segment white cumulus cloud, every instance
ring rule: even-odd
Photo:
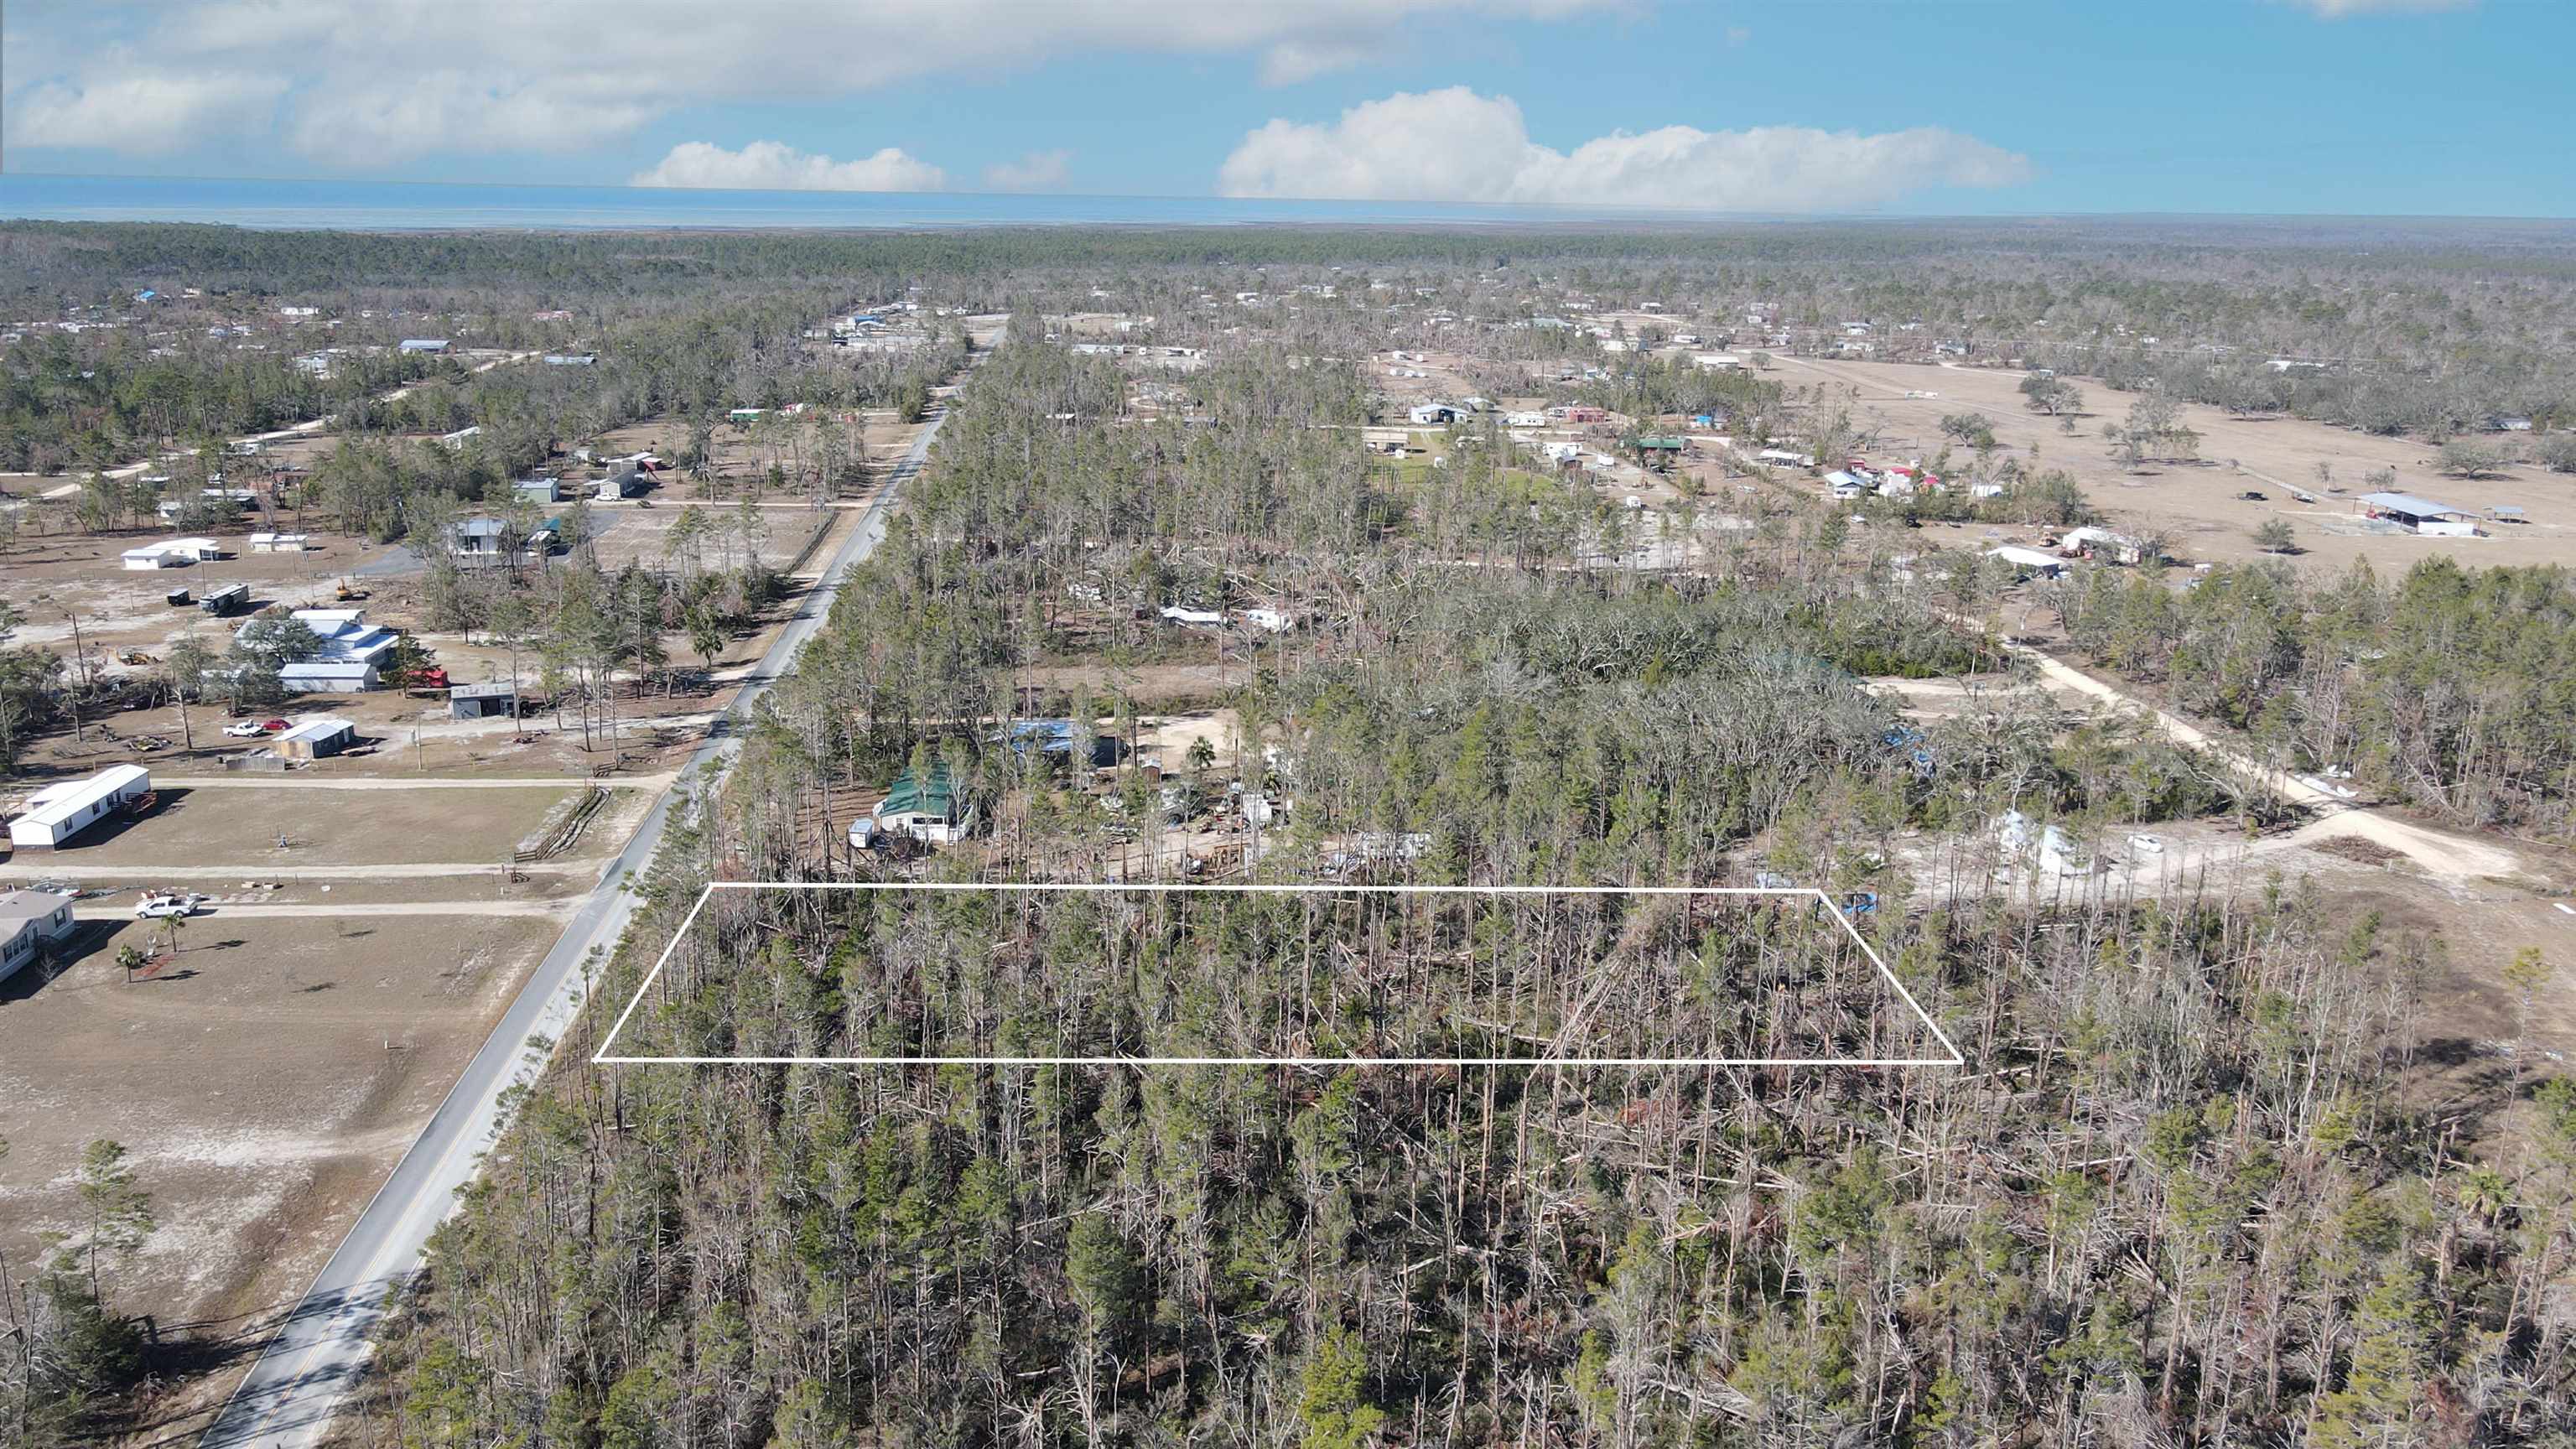
[[[937,191],[947,182],[942,168],[916,159],[898,148],[887,147],[868,156],[846,161],[801,151],[776,141],[754,141],[734,151],[703,141],[675,145],[655,167],[634,176],[630,184],[645,187],[720,189],[837,191]]]
[[[1266,83],[1285,83],[1399,52],[1412,38],[1509,19],[1548,20],[1644,8],[1656,0],[983,0],[734,0],[715,12],[696,0],[166,0],[9,7],[11,66],[0,76],[12,143],[83,146],[147,155],[179,142],[275,141],[313,158],[381,168],[432,152],[564,154],[631,136],[645,124],[690,107],[738,102],[819,104],[922,77],[1001,74],[1070,57],[1127,54],[1250,58]],[[136,58],[154,67],[147,87]]]
[[[359,168],[437,150],[465,152],[533,151],[564,154],[627,134],[658,114],[661,107],[629,87],[603,86],[592,80],[546,88],[494,86],[459,70],[416,74],[400,85],[374,86],[336,77],[298,97],[285,135],[290,146],[308,157]]]
[[[131,154],[184,145],[206,131],[228,131],[264,126],[287,85],[281,78],[214,71],[199,73],[127,67],[68,83],[56,81],[34,85],[18,97],[9,118],[9,140],[17,145],[104,149]]]
[[[1825,212],[1877,209],[1927,187],[2008,187],[2032,175],[2027,157],[1942,128],[1920,128],[1873,134],[1778,126],[1712,132],[1680,125],[1597,137],[1565,153],[1532,141],[1516,102],[1454,87],[1426,93],[1402,93],[1349,108],[1332,124],[1274,120],[1246,135],[1219,169],[1219,191],[1230,196],[1594,205],[1682,210]]]
[[[1016,161],[991,164],[984,168],[982,175],[985,186],[993,191],[1022,192],[1057,190],[1064,185],[1072,152],[1064,149],[1028,153]]]

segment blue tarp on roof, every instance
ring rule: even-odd
[[[1041,719],[1014,722],[1005,733],[1004,739],[1015,752],[1025,755],[1033,748],[1043,755],[1069,757],[1075,752],[1080,733],[1070,719]],[[1090,760],[1094,767],[1115,766],[1123,756],[1123,742],[1111,735],[1094,735]]]

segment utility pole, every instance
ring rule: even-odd
[[[82,714],[82,703],[89,689],[87,657],[77,612],[67,608],[65,614],[74,634],[75,644],[74,659],[78,688],[72,699],[71,709],[76,741],[85,742],[85,732]]]

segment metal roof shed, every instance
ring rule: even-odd
[[[2479,515],[2471,510],[2405,493],[2379,492],[2362,496],[2357,502],[2368,516],[2395,521],[2420,533],[2447,536],[2476,536]]]
[[[355,741],[354,728],[350,721],[335,717],[321,717],[305,721],[273,739],[271,746],[279,756],[295,760],[312,760],[340,754]]]
[[[381,687],[379,667],[372,659],[310,659],[284,664],[279,671],[280,682],[288,689],[305,692],[365,692]]]
[[[2359,497],[2360,504],[2377,511],[2417,519],[2475,516],[2471,510],[2401,492],[2376,492]]]
[[[451,719],[472,719],[514,716],[518,694],[517,685],[507,681],[495,681],[486,683],[453,685],[449,691]]]

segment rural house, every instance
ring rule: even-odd
[[[0,981],[4,981],[37,958],[46,946],[69,936],[75,928],[71,896],[45,891],[18,889],[0,893]]]
[[[866,818],[853,822],[849,832],[850,844],[857,848],[868,848],[878,836],[903,836],[928,845],[946,845],[971,832],[976,814],[954,785],[945,762],[931,765],[926,783],[909,773],[897,779],[887,795]]]

